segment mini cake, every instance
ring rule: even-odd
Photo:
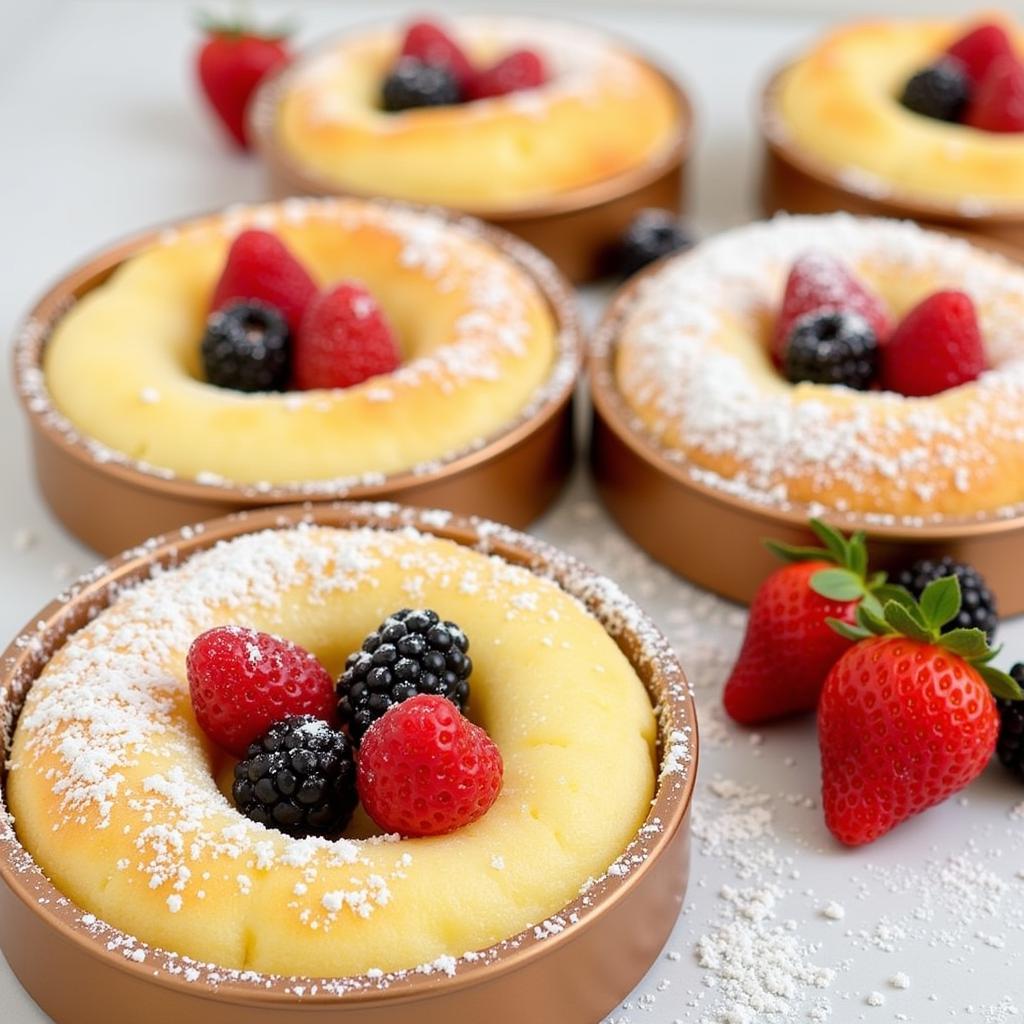
[[[480,444],[517,422],[541,391],[556,366],[559,339],[552,312],[532,278],[472,228],[413,211],[356,200],[292,201],[276,206],[242,209],[184,225],[130,258],[61,317],[45,347],[42,384],[58,415],[102,457],[142,465],[156,472],[213,484],[308,485],[340,479],[376,478],[444,460]],[[276,234],[306,266],[316,287],[354,278],[371,292],[394,328],[401,365],[351,386],[249,394],[208,383],[202,371],[201,343],[212,296],[233,239],[245,229],[257,227]]]
[[[1024,90],[1024,36],[1011,27],[932,20],[877,20],[838,27],[779,74],[767,93],[764,127],[774,156],[800,175],[810,176],[816,184],[805,187],[808,202],[802,206],[797,183],[776,197],[786,209],[815,211],[815,187],[823,185],[849,193],[851,209],[861,211],[874,200],[928,219],[1018,216],[1024,211],[1024,111],[1017,96]],[[776,167],[774,181],[782,189],[783,171]]]
[[[604,626],[561,586],[512,563],[417,531],[301,526],[237,536],[124,592],[56,652],[32,686],[15,730],[5,789],[20,841],[55,885],[82,909],[148,944],[224,968],[334,978],[450,962],[546,920],[621,856],[647,815],[655,785],[655,718],[645,687]],[[496,742],[505,765],[502,789],[487,813],[450,834],[416,839],[378,835],[364,819],[339,838],[295,838],[243,816],[227,800],[233,760],[204,737],[190,704],[185,657],[197,634],[227,623],[273,632],[308,648],[334,674],[392,609],[425,604],[458,621],[472,639],[473,671],[469,714]],[[366,748],[393,709],[362,739]],[[683,764],[676,749],[663,773]]]
[[[1004,512],[1024,502],[1024,269],[962,240],[928,232],[903,222],[836,216],[782,218],[729,231],[664,264],[640,282],[623,307],[612,344],[615,387],[637,428],[700,483],[764,507],[830,510],[863,514],[879,520],[985,516]],[[802,263],[803,271],[828,268],[825,281],[801,280],[793,268]],[[806,301],[814,286],[822,290],[823,300]]]
[[[459,50],[452,95],[430,97],[414,109],[388,109],[382,90],[401,53],[425,51],[429,58],[437,51],[430,46],[408,49],[397,26],[354,32],[298,61],[270,86],[270,96],[256,106],[256,121],[264,120],[268,145],[324,190],[389,196],[444,205],[488,215],[537,205],[608,180],[667,154],[677,142],[681,112],[676,94],[661,75],[627,49],[582,26],[535,19],[465,17],[454,23],[451,42]],[[522,52],[531,55],[530,76],[514,75],[506,88],[482,91],[466,83],[466,61],[482,69]]]

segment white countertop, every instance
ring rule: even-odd
[[[665,951],[636,992],[610,1015],[615,1024],[751,1024],[762,1021],[965,1021],[1000,1024],[1024,1019],[1024,789],[995,766],[958,798],[913,820],[865,850],[842,850],[825,830],[817,803],[818,765],[814,723],[804,719],[749,735],[725,723],[719,711],[719,689],[742,630],[742,612],[683,583],[642,556],[604,517],[581,468],[567,494],[535,531],[609,573],[653,615],[672,638],[696,686],[702,735],[692,874],[686,909]],[[263,176],[256,162],[225,150],[193,94],[190,59],[192,3],[41,0],[20,4],[0,2],[0,118],[5,146],[0,171],[0,219],[4,264],[0,287],[0,331],[10,336],[20,315],[57,273],[107,241],[141,226],[239,200],[264,198]],[[751,218],[758,146],[751,119],[758,82],[817,28],[813,19],[693,14],[606,3],[594,19],[632,36],[680,72],[696,97],[700,132],[692,194],[695,223],[705,232]],[[71,578],[96,560],[60,530],[35,492],[28,459],[26,433],[13,399],[5,360],[0,413],[0,472],[7,481],[0,511],[0,637],[4,642]],[[5,1024],[37,1024],[46,1020],[0,959],[0,1016]],[[301,3],[302,38],[310,39],[361,17],[357,6]],[[1002,665],[1024,656],[1024,620],[1004,626]],[[783,1012],[752,1011],[759,989],[751,970],[779,994]],[[380,17],[410,5],[376,3],[373,14]],[[287,10],[282,4],[260,6],[267,16]],[[589,294],[588,310],[599,309],[600,295]]]

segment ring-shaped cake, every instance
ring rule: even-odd
[[[89,291],[59,321],[46,344],[42,366],[46,395],[59,414],[98,450],[201,483],[273,485],[381,477],[441,461],[493,437],[521,417],[552,375],[559,349],[558,329],[545,297],[526,271],[466,222],[453,222],[428,213],[380,203],[340,200],[291,200],[275,206],[239,208],[166,231],[156,243],[129,257],[108,280]],[[300,256],[320,285],[356,278],[370,289],[395,327],[404,361],[396,371],[345,389],[248,394],[213,386],[201,378],[200,345],[210,300],[232,239],[243,229],[256,226],[275,232]]]
[[[1024,269],[1012,261],[960,239],[929,232],[906,222],[836,216],[786,217],[729,231],[660,266],[638,285],[612,338],[615,386],[640,429],[669,458],[686,467],[695,481],[765,508],[799,507],[872,516],[878,522],[1010,514],[1024,499]],[[941,289],[962,289],[974,300],[989,368],[975,381],[923,398],[785,380],[771,362],[770,340],[788,272],[799,255],[812,250],[835,255],[878,292],[896,319],[926,296]]]

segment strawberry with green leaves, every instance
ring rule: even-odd
[[[739,657],[725,685],[723,700],[728,715],[741,724],[754,724],[815,709],[826,675],[839,657],[851,646],[851,641],[832,630],[827,623],[831,617],[853,625],[858,607],[865,602],[879,615],[884,601],[896,588],[886,582],[885,573],[868,574],[865,536],[860,532],[847,539],[834,528],[816,519],[809,524],[824,547],[795,547],[768,541],[769,548],[788,563],[771,574],[761,585],[750,608],[747,629]]]
[[[236,145],[245,150],[249,145],[247,121],[249,104],[260,82],[272,71],[288,62],[290,55],[286,31],[262,33],[241,22],[220,22],[204,16],[200,21],[205,37],[196,57],[196,70],[203,93],[211,107]]]
[[[860,602],[854,623],[837,617],[830,622],[837,635],[855,644],[838,659],[824,684],[817,712],[821,755],[823,805],[827,827],[841,841],[852,846],[871,842],[904,820],[940,802],[969,784],[987,765],[995,749],[1000,722],[993,695],[1019,701],[1024,695],[1015,680],[990,664],[995,655],[981,629],[941,630],[959,614],[961,599],[959,580],[953,575],[929,583],[918,602],[898,588],[888,593],[881,612],[874,602]]]

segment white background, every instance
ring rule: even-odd
[[[698,807],[704,840],[696,843],[688,907],[666,949],[676,956],[658,960],[637,993],[611,1015],[616,1022],[752,1024],[756,1019],[804,1021],[823,997],[834,1021],[971,1021],[999,1024],[1024,1017],[1024,968],[1018,950],[1024,940],[1024,832],[1024,790],[995,766],[962,797],[909,823],[864,851],[843,851],[828,837],[816,804],[818,762],[813,725],[805,721],[774,728],[753,739],[725,725],[718,711],[718,686],[739,639],[743,616],[736,609],[701,594],[650,564],[602,517],[582,471],[557,509],[536,528],[616,577],[666,628],[696,684],[704,734]],[[112,238],[142,226],[230,202],[264,197],[264,180],[255,162],[227,150],[195,100],[189,57],[195,40],[192,3],[4,0],[0,3],[0,329],[7,338],[30,303],[63,269]],[[515,4],[515,9],[557,10],[588,17],[632,37],[680,73],[697,99],[699,138],[693,180],[693,222],[706,233],[753,217],[758,145],[752,119],[757,87],[774,65],[814,35],[825,15],[765,15],[769,7],[791,11],[884,10],[888,6],[796,1],[786,4],[684,4],[665,1],[651,4]],[[806,993],[798,984],[781,1016],[745,1015],[708,984],[715,974],[699,966],[693,950],[698,937],[735,922],[721,886],[777,885],[777,921],[789,921],[810,962],[838,971],[830,989]],[[12,399],[6,359],[0,407],[0,637],[6,639],[94,557],[63,534],[33,491],[23,423]],[[306,40],[357,20],[401,11],[401,4],[305,4],[260,5],[261,14],[296,13]],[[723,846],[712,841],[748,819],[728,817],[742,802],[713,795],[716,776],[757,786],[772,823]],[[0,1019],[6,1024],[37,1024],[45,1019],[0,961]],[[1003,629],[1004,664],[1024,655],[1024,622]],[[841,922],[822,916],[821,909],[831,899],[846,911]],[[910,988],[897,991],[886,980],[900,970],[910,977]],[[604,297],[592,291],[586,302],[592,315]],[[966,10],[965,5],[921,3],[911,6]],[[885,997],[882,1005],[867,1004],[872,991]]]

